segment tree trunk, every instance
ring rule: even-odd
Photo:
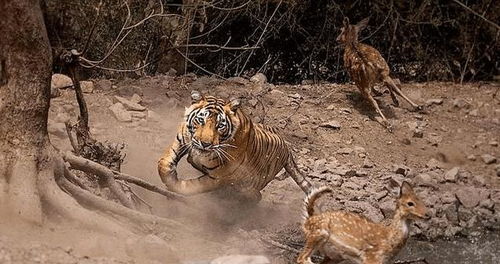
[[[0,62],[1,67],[0,74],[0,205],[22,217],[37,222],[41,222],[41,203],[37,187],[39,183],[39,173],[47,169],[50,162],[47,147],[49,143],[47,129],[47,123],[50,93],[50,77],[52,61],[50,48],[38,0],[1,0],[0,5]]]

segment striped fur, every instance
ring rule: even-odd
[[[334,191],[330,188],[325,186],[317,188],[313,189],[312,189],[304,199],[304,206],[303,213],[304,221],[308,218],[314,215],[314,207],[316,200],[326,193],[331,193]]]
[[[289,175],[293,178],[304,192],[308,191],[311,185],[297,167],[294,161],[290,148],[283,138],[273,128],[254,123],[239,107],[241,103],[237,100],[227,101],[211,96],[201,96],[198,92],[193,92],[193,104],[186,109],[184,122],[180,125],[179,131],[173,143],[159,161],[158,168],[160,177],[170,191],[188,195],[212,191],[224,187],[230,187],[237,190],[244,199],[255,200],[260,200],[260,191],[284,168]],[[204,174],[196,179],[182,180],[177,177],[176,167],[180,159],[186,155],[188,163]]]

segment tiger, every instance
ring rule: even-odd
[[[191,94],[191,105],[186,108],[184,119],[179,126],[177,134],[172,144],[158,161],[158,172],[161,179],[169,191],[184,195],[193,195],[228,188],[233,191],[238,201],[257,202],[261,200],[261,191],[271,181],[284,169],[288,174],[306,194],[311,188],[311,184],[297,166],[294,159],[289,145],[275,128],[254,122],[241,108],[241,98],[232,99],[228,101],[212,96],[205,96],[194,90]],[[179,179],[176,170],[179,161],[185,154],[190,165],[203,174],[199,177],[192,179]]]

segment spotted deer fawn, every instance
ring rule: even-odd
[[[378,50],[368,45],[358,42],[358,33],[368,25],[368,18],[364,19],[355,25],[349,25],[349,18],[344,18],[343,24],[340,35],[337,37],[337,41],[345,45],[343,60],[344,60],[344,65],[348,72],[351,79],[355,82],[363,97],[370,102],[382,119],[380,123],[392,131],[392,127],[380,109],[377,103],[370,93],[372,92],[377,93],[373,88],[375,84],[383,82],[388,88],[393,102],[395,106],[400,106],[396,94],[400,96],[416,109],[420,110],[421,106],[417,105],[404,94],[389,75],[390,71],[388,65],[385,60],[381,55]]]
[[[325,187],[314,190],[305,198],[304,205],[305,221],[303,227],[306,237],[306,244],[296,261],[300,264],[312,264],[311,255],[317,250],[325,256],[322,264],[335,263],[348,259],[359,264],[381,264],[385,263],[395,256],[404,245],[409,235],[409,225],[411,220],[422,219],[428,219],[426,207],[421,200],[417,197],[412,188],[407,182],[403,182],[400,189],[400,195],[397,201],[397,207],[391,223],[387,226],[380,223],[375,223],[360,215],[343,211],[331,211],[314,215],[314,203],[321,195],[333,191]]]

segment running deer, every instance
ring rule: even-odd
[[[363,97],[370,102],[382,119],[380,123],[392,131],[392,127],[380,109],[377,103],[370,93],[372,92],[377,93],[373,88],[375,84],[383,82],[388,88],[393,102],[395,106],[400,106],[396,94],[400,96],[416,109],[420,110],[423,108],[416,104],[403,94],[400,89],[389,75],[390,71],[387,63],[377,49],[368,45],[358,42],[358,33],[367,26],[369,18],[365,18],[356,25],[349,25],[349,18],[344,18],[343,24],[340,35],[337,37],[337,41],[345,45],[343,60],[344,60],[344,65],[348,72],[351,79],[355,82]]]
[[[325,256],[322,264],[335,263],[348,259],[359,264],[381,264],[386,263],[397,254],[404,245],[409,235],[409,227],[411,220],[422,219],[428,219],[426,205],[417,197],[409,183],[403,182],[400,189],[400,195],[397,201],[397,207],[391,223],[387,226],[380,223],[375,223],[360,215],[343,211],[331,211],[318,214],[314,214],[314,203],[321,195],[333,191],[325,187],[314,190],[305,198],[304,205],[305,221],[303,227],[306,237],[306,243],[296,262],[300,264],[312,264],[311,255],[317,250]]]

